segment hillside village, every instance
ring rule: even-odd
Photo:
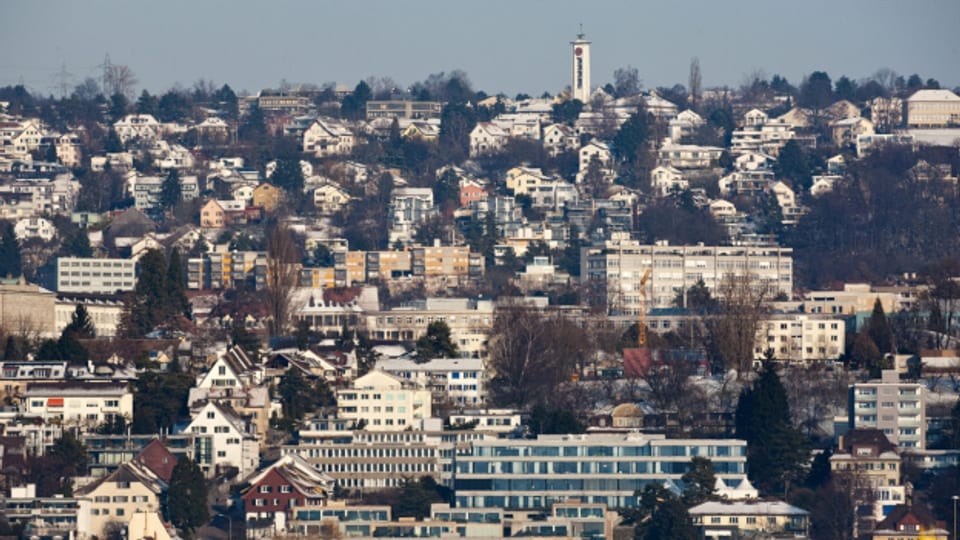
[[[89,79],[61,99],[33,94],[22,86],[0,88],[0,369],[4,406],[0,414],[0,537],[114,539],[346,537],[745,538],[951,538],[960,488],[960,187],[960,96],[931,79],[884,73],[860,82],[815,71],[795,86],[780,76],[751,78],[738,88],[702,88],[696,59],[686,86],[643,89],[635,68],[619,68],[610,84],[591,84],[590,41],[581,33],[570,43],[571,84],[555,94],[504,96],[475,91],[465,72],[439,73],[406,89],[383,77],[355,84],[291,85],[243,96],[207,81],[158,95],[135,93],[125,66],[105,66],[102,81]]]

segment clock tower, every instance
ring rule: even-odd
[[[580,101],[586,105],[589,104],[591,94],[590,75],[590,41],[586,40],[581,27],[581,32],[577,34],[577,39],[571,42],[572,48],[572,68],[571,97]]]

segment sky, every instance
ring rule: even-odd
[[[555,93],[570,84],[570,44],[580,25],[592,45],[592,85],[610,83],[617,67],[637,67],[644,88],[687,83],[691,57],[699,57],[704,87],[739,86],[750,74],[782,75],[795,85],[809,72],[824,70],[835,80],[843,74],[858,81],[882,68],[939,80],[944,87],[960,87],[960,0],[756,0],[657,2],[633,0],[551,1],[361,0],[334,1],[168,0],[151,2],[126,0],[0,0],[0,86],[23,83],[34,93],[59,95],[62,79],[72,88],[86,77],[97,77],[107,54],[113,64],[129,65],[139,81],[138,88],[159,94],[176,85],[190,88],[198,78],[229,85],[238,92],[278,87],[281,82],[322,84],[335,81],[352,86],[369,76],[390,77],[405,87],[434,73],[465,70],[475,90],[509,95]]]

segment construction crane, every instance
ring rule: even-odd
[[[647,322],[646,299],[646,285],[652,273],[652,268],[648,267],[641,278],[639,287],[640,289],[640,315],[638,331],[638,346],[642,348],[646,347],[647,339]]]

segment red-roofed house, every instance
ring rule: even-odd
[[[295,507],[310,506],[324,506],[334,486],[334,479],[315,469],[305,460],[296,454],[287,454],[249,480],[250,487],[241,495],[244,505],[248,534],[259,536],[257,531],[269,530],[274,534],[285,532],[287,524]]]
[[[167,447],[158,439],[155,439],[146,446],[141,451],[133,460],[136,463],[152,472],[166,483],[169,483],[174,468],[177,462],[177,457],[171,453]]]

